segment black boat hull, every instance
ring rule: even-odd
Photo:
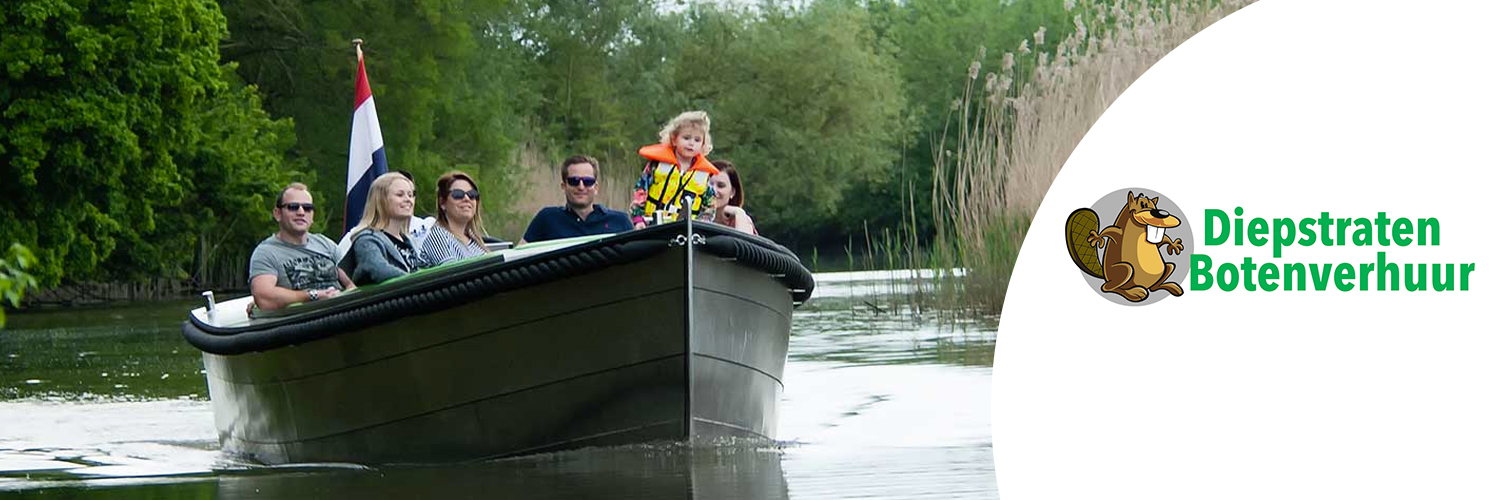
[[[398,463],[462,461],[571,448],[667,440],[705,441],[723,437],[774,438],[794,299],[783,276],[694,247],[691,269],[685,265],[689,246],[677,244],[642,259],[481,297],[448,309],[410,312],[396,319],[294,345],[241,354],[204,354],[216,421],[224,451],[264,463],[319,462]]]

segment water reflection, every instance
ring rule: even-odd
[[[955,318],[921,310],[904,298],[924,285],[905,272],[823,274],[815,296],[795,313],[777,443],[737,443],[695,448],[674,444],[593,449],[470,464],[370,469],[349,466],[247,467],[220,456],[197,353],[183,341],[177,328],[189,303],[12,315],[8,330],[0,335],[0,496],[27,498],[650,498],[996,498],[990,439],[989,383],[995,339],[993,318]]]
[[[937,311],[921,311],[917,297],[930,290],[934,273],[910,271],[882,271],[818,274],[818,286],[811,300],[796,311],[793,334],[788,357],[794,361],[832,361],[857,365],[918,364],[935,363],[989,368],[993,363],[997,318],[955,316]]]
[[[168,483],[139,480],[123,485],[117,480],[98,480],[88,484],[55,482],[56,489],[11,492],[20,498],[125,498],[244,499],[283,498],[318,499],[503,498],[554,499],[580,498],[659,499],[788,499],[787,483],[781,469],[781,452],[775,448],[733,443],[710,447],[689,447],[673,444],[645,445],[585,450],[459,465],[372,468],[309,466],[222,470],[213,478],[187,478]]]
[[[179,328],[187,310],[200,304],[179,301],[109,308],[51,309],[10,315],[6,330],[0,336],[0,400],[27,398],[86,400],[147,399],[184,397],[207,398],[200,353],[182,340]]]
[[[779,451],[737,445],[697,449],[670,445],[662,446],[639,446],[586,450],[458,466],[411,467],[310,474],[245,475],[229,477],[219,482],[216,499],[264,498],[359,498],[382,499],[431,498],[488,498],[519,497],[540,499],[585,498],[658,499],[765,499],[788,498]]]

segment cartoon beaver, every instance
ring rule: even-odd
[[[1156,208],[1159,198],[1146,198],[1144,194],[1127,192],[1127,202],[1112,225],[1096,232],[1100,217],[1090,208],[1081,208],[1070,214],[1067,223],[1067,242],[1070,255],[1077,266],[1091,276],[1106,280],[1100,290],[1117,293],[1133,302],[1143,301],[1152,291],[1165,290],[1175,296],[1181,296],[1183,291],[1177,283],[1166,281],[1176,267],[1173,263],[1165,262],[1160,253],[1160,246],[1166,246],[1168,254],[1180,254],[1184,248],[1180,239],[1170,240],[1166,238],[1165,229],[1180,226],[1181,220],[1166,211]],[[1100,262],[1095,247],[1104,247],[1104,261]]]

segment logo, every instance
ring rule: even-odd
[[[1085,277],[1086,282],[1109,300],[1128,305],[1143,305],[1153,303],[1169,295],[1178,296],[1183,294],[1178,267],[1192,251],[1192,232],[1177,206],[1159,193],[1154,196],[1141,189],[1125,189],[1107,195],[1089,208],[1080,208],[1071,213],[1066,222],[1066,241],[1069,255]],[[1099,213],[1118,213],[1112,224],[1102,225]],[[1186,237],[1173,238],[1168,233]]]
[[[1375,217],[1335,217],[1328,211],[1298,220],[1290,217],[1254,218],[1245,221],[1245,207],[1235,207],[1232,217],[1223,210],[1210,208],[1204,211],[1206,230],[1205,247],[1221,245],[1271,247],[1271,262],[1245,256],[1241,262],[1223,261],[1215,270],[1213,257],[1203,254],[1191,254],[1190,288],[1195,291],[1217,288],[1223,291],[1342,291],[1468,291],[1476,263],[1402,263],[1394,254],[1407,254],[1411,247],[1439,246],[1441,242],[1441,224],[1437,217],[1389,217],[1385,211],[1376,212]],[[1299,247],[1343,247],[1347,245],[1362,247],[1373,246],[1390,249],[1377,251],[1370,262],[1282,262],[1283,252]]]

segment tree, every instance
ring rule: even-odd
[[[540,139],[551,146],[603,157],[607,160],[633,155],[640,136],[638,127],[646,118],[640,116],[648,106],[630,86],[651,73],[621,72],[622,48],[638,40],[634,31],[649,15],[651,6],[648,2],[633,0],[529,0],[511,18],[512,45],[531,58],[533,84],[538,92],[536,112]]]
[[[222,90],[216,46],[224,31],[224,20],[214,3],[202,0],[122,0],[82,2],[59,0],[22,0],[0,4],[0,60],[5,62],[0,94],[0,172],[0,233],[33,248],[40,260],[35,274],[43,286],[57,285],[62,278],[89,279],[105,275],[100,266],[129,234],[155,230],[163,208],[177,206],[184,197],[183,173],[173,155],[191,136],[184,126],[208,94]]]
[[[812,239],[836,226],[851,183],[885,176],[898,157],[902,94],[895,63],[889,55],[876,52],[867,12],[857,7],[831,2],[815,2],[803,9],[764,4],[757,14],[724,12],[706,6],[695,11],[687,24],[691,43],[685,45],[676,63],[675,86],[692,106],[708,110],[713,118],[714,157],[734,161],[746,178],[747,204],[765,233],[789,243]]]
[[[1006,52],[1014,52],[1024,40],[1031,50],[1041,50],[1061,40],[1072,30],[1071,17],[1062,0],[1019,0],[1007,3],[987,0],[931,0],[919,2],[900,2],[893,0],[870,0],[865,2],[876,37],[876,49],[893,57],[898,63],[905,104],[903,115],[902,156],[891,174],[851,186],[857,198],[871,202],[855,205],[845,212],[846,224],[868,221],[872,227],[887,227],[899,223],[901,214],[888,208],[913,204],[920,233],[931,236],[933,228],[931,197],[934,151],[932,146],[951,125],[953,102],[961,97],[967,69],[976,59],[987,72],[999,67]],[[1046,30],[1041,44],[1037,44],[1034,37],[1040,26]]]
[[[303,173],[304,161],[287,158],[296,136],[290,119],[273,120],[263,109],[255,88],[238,82],[233,65],[221,66],[222,78],[229,83],[227,90],[212,92],[182,126],[190,132],[185,143],[172,155],[184,174],[180,177],[184,195],[181,205],[158,215],[162,223],[149,230],[124,236],[132,252],[116,252],[106,263],[114,281],[136,281],[152,277],[188,278],[203,287],[245,286],[245,264],[254,245],[271,231],[267,228],[275,198],[286,184]]]
[[[295,153],[308,162],[318,203],[331,208],[318,219],[340,228],[353,103],[355,59],[350,39],[365,38],[366,67],[379,112],[389,167],[413,172],[419,192],[419,213],[434,211],[433,181],[444,171],[460,167],[477,177],[486,196],[485,218],[498,220],[515,171],[508,156],[525,124],[516,110],[528,106],[525,73],[510,71],[517,60],[497,49],[508,32],[499,24],[514,5],[487,1],[416,0],[403,2],[365,2],[353,7],[340,3],[287,0],[228,0],[223,3],[232,31],[224,46],[225,60],[239,63],[238,74],[264,92],[266,108],[276,117],[291,117],[297,122]]]
[[[5,303],[12,307],[19,307],[26,290],[37,286],[37,280],[26,271],[35,264],[35,257],[27,248],[19,244],[12,244],[7,255],[0,259],[0,328],[5,327]]]

